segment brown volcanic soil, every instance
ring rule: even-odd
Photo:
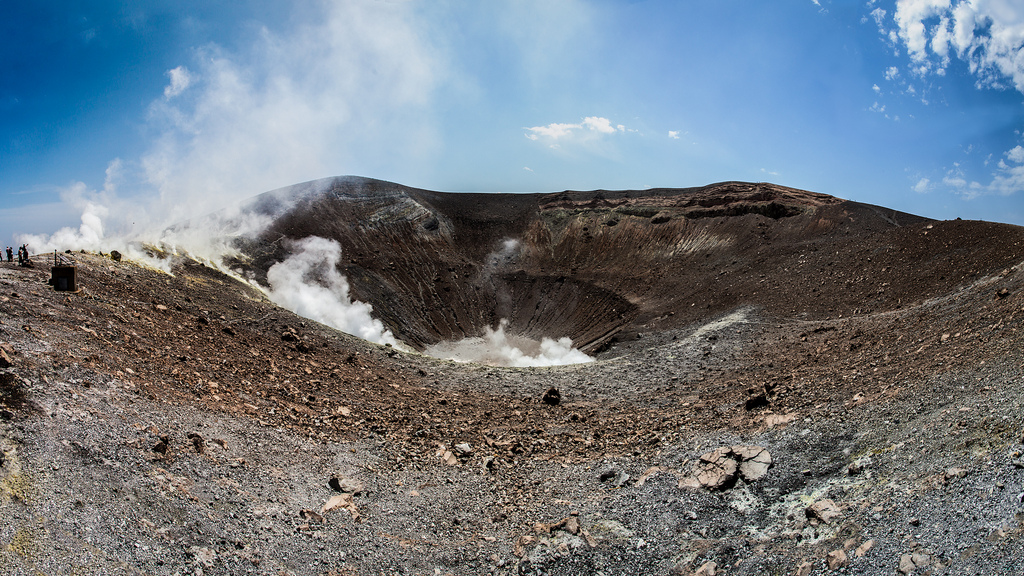
[[[31,269],[0,265],[0,338],[10,366],[0,370],[0,566],[5,573],[276,574],[689,574],[711,561],[724,574],[792,573],[801,565],[826,574],[828,554],[845,549],[848,560],[838,573],[894,573],[901,564],[917,573],[1012,573],[1020,566],[1023,492],[1024,271],[1020,267],[1021,228],[977,222],[934,222],[816,194],[764,186],[729,184],[692,191],[612,192],[510,197],[471,195],[460,210],[454,196],[420,191],[319,205],[318,211],[336,210],[304,231],[340,233],[354,287],[398,301],[409,288],[440,274],[438,288],[396,313],[374,299],[375,312],[426,343],[449,328],[487,325],[487,289],[521,327],[543,323],[522,304],[552,291],[560,309],[577,297],[599,310],[566,311],[548,326],[571,327],[608,346],[598,363],[542,369],[517,369],[455,364],[365,343],[273,306],[258,290],[190,260],[175,261],[174,276],[96,255],[76,253],[81,293],[52,292],[44,257]],[[717,491],[680,487],[705,452],[736,444],[764,446],[774,461],[766,477]],[[315,514],[333,495],[332,474],[365,484],[347,509]],[[483,277],[497,242],[522,231],[522,252]],[[347,204],[360,204],[360,235],[337,223]],[[250,243],[256,273],[271,261],[267,237]],[[833,501],[839,515],[826,521],[806,512],[810,503]],[[481,223],[500,201],[509,217],[492,233]],[[423,321],[410,310],[441,304],[454,308]],[[558,387],[563,402],[554,407],[539,401],[549,387]],[[874,541],[862,557],[853,550]]]

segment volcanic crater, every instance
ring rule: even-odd
[[[291,241],[313,236],[337,240],[342,247],[342,267],[354,299],[373,304],[376,316],[401,340],[420,350],[435,343],[477,336],[507,318],[509,332],[532,338],[569,336],[584,352],[600,352],[646,332],[676,329],[750,305],[771,317],[816,320],[893,310],[950,291],[960,285],[1015,263],[1020,257],[1024,233],[1019,227],[983,222],[934,222],[920,217],[815,193],[764,183],[727,182],[698,188],[517,194],[438,193],[366,178],[346,177],[311,182],[263,194],[246,209],[275,217],[272,224],[257,236],[238,241],[246,259],[231,263],[265,285],[267,268],[287,257]]]
[[[151,260],[137,261],[68,247],[80,290],[60,293],[48,285],[52,255],[35,255],[32,268],[0,263],[0,571],[10,574],[502,574],[1017,574],[1024,551],[1024,228],[997,223],[935,220],[767,183],[726,182],[698,188],[517,194],[445,194],[366,178],[340,177],[264,193],[230,214],[268,222],[257,233],[234,237],[232,257],[217,266],[150,243]],[[352,299],[373,305],[373,314],[413,351],[363,341],[275,305],[267,295],[268,274],[312,235],[337,242]],[[509,333],[534,339],[568,337],[596,361],[543,368],[514,368],[453,362],[416,353],[432,345],[481,335],[505,318]]]

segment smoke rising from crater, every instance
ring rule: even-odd
[[[393,166],[414,170],[437,149],[433,115],[429,113],[439,82],[449,75],[446,56],[430,35],[422,35],[414,6],[401,3],[357,2],[312,2],[296,10],[296,19],[261,27],[246,41],[230,48],[209,43],[193,50],[193,58],[167,71],[168,84],[151,103],[142,127],[150,139],[137,156],[111,159],[102,186],[74,182],[61,189],[61,203],[81,214],[81,221],[49,235],[26,229],[14,237],[37,253],[81,249],[131,254],[134,243],[169,244],[179,239],[163,237],[168,227],[227,209],[260,192],[324,176],[348,173],[402,175]],[[185,237],[188,253],[216,261],[216,244],[211,251],[194,225]],[[207,232],[210,238],[224,235],[221,225]]]
[[[544,338],[539,341],[506,333],[507,319],[502,319],[497,329],[486,327],[484,336],[463,339],[457,342],[441,342],[425,349],[427,355],[463,362],[470,362],[496,366],[529,367],[553,366],[593,362],[593,358],[573,347],[571,339],[566,336],[558,339]]]
[[[400,345],[380,321],[372,317],[372,305],[350,300],[348,280],[336,269],[342,253],[338,242],[318,237],[309,237],[292,243],[293,253],[285,260],[271,267],[267,273],[267,280],[270,285],[268,296],[273,302],[298,314],[339,330],[379,344]]]

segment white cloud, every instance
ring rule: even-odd
[[[614,133],[617,131],[621,131],[625,128],[622,125],[612,126],[610,120],[602,117],[586,117],[583,122],[583,126],[595,131],[607,134]]]
[[[556,140],[562,138],[570,136],[577,130],[581,129],[584,125],[580,124],[553,123],[546,126],[542,126],[526,128],[529,132],[526,136],[532,140],[537,140],[542,137]]]
[[[1017,0],[961,0],[955,3],[950,0],[897,0],[897,9],[894,17],[898,28],[898,37],[906,47],[918,74],[933,72],[942,73],[948,64],[952,49],[958,58],[965,61],[982,86],[1002,86],[1007,79],[1019,91],[1024,93],[1024,4]]]
[[[534,170],[526,166],[524,166],[523,169],[524,171],[531,172],[531,173],[535,171]]]
[[[924,21],[934,17],[948,10],[950,6],[950,0],[898,0],[894,17],[899,30],[899,37],[905,44],[912,59],[916,62],[922,62],[926,60],[928,39]]]
[[[190,85],[192,80],[189,71],[183,66],[179,66],[167,71],[170,81],[169,85],[165,87],[164,92],[165,98],[170,99],[184,92]]]
[[[680,132],[678,131],[668,131],[668,137],[672,139],[679,139],[680,137]]]
[[[1006,152],[1006,157],[1013,162],[1020,164],[1020,163],[1024,163],[1024,147],[1019,145],[1014,148]]]
[[[899,71],[897,67],[893,66],[886,69],[885,76],[886,80],[891,81],[897,79],[899,76]]]
[[[914,191],[922,194],[928,192],[930,189],[930,180],[927,178],[921,178],[913,187]]]
[[[591,138],[596,134],[613,134],[627,131],[626,126],[619,124],[613,126],[609,119],[601,117],[590,116],[585,118],[579,123],[554,123],[543,126],[527,127],[525,136],[529,139],[534,141],[544,139],[553,141]]]
[[[876,8],[871,11],[870,15],[875,22],[881,31],[883,29],[884,25],[885,18],[887,14],[887,11],[881,8]]]

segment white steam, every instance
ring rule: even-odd
[[[103,186],[75,182],[62,190],[61,202],[83,216],[80,223],[46,235],[23,229],[13,237],[36,253],[67,250],[118,251],[131,259],[144,258],[144,252],[133,253],[132,245],[168,243],[161,235],[168,227],[236,205],[254,194],[329,174],[387,174],[391,180],[432,160],[430,151],[438,149],[434,116],[430,112],[439,83],[450,75],[443,44],[424,32],[414,4],[364,1],[328,2],[300,2],[293,19],[274,23],[231,49],[211,43],[195,49],[191,60],[166,71],[167,84],[151,103],[142,128],[152,138],[137,156],[110,161]],[[190,231],[184,250],[215,263],[220,256],[197,230]],[[207,235],[213,239],[222,235],[220,224]],[[52,219],[56,212],[48,207],[46,216]],[[25,227],[24,217],[13,225]],[[9,212],[0,209],[0,222]]]
[[[294,252],[284,261],[274,265],[267,271],[267,278],[270,288],[268,295],[273,302],[302,316],[375,343],[396,345],[400,344],[380,321],[371,316],[372,306],[366,303],[350,300],[349,285],[345,277],[337,271],[337,265],[341,256],[341,248],[337,241],[316,237],[308,237],[293,244]]]
[[[425,349],[426,355],[462,362],[469,362],[497,366],[521,367],[566,365],[591,362],[595,359],[572,347],[572,340],[566,336],[558,339],[544,338],[540,342],[528,338],[506,334],[507,319],[501,319],[497,330],[487,327],[483,337],[466,338],[457,342],[441,342]]]

